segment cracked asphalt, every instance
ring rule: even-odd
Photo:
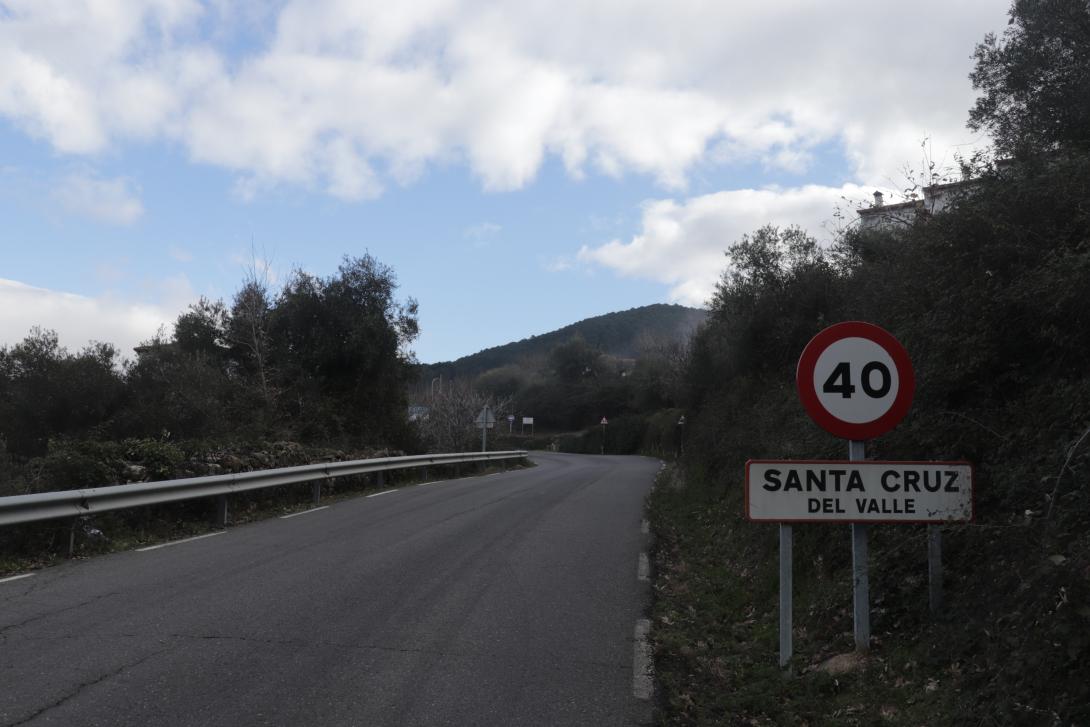
[[[147,552],[124,552],[43,570],[34,577],[0,584],[0,725],[505,725],[634,725],[651,723],[651,704],[633,697],[633,628],[648,606],[647,582],[637,581],[638,556],[648,545],[640,530],[643,499],[660,464],[649,458],[539,454],[533,469],[401,489],[384,497],[339,502],[327,509],[287,520],[275,519],[230,529],[226,534]]]

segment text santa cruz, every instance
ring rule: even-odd
[[[944,462],[750,461],[747,465],[746,502],[749,519],[756,521],[799,522],[813,521],[832,522],[934,522],[967,521],[972,519],[972,467],[964,462]]]

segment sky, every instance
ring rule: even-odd
[[[663,302],[702,306],[726,268],[725,249],[763,224],[799,225],[826,243],[880,190],[892,201],[931,163],[944,173],[989,142],[964,126],[975,95],[968,80],[975,44],[1006,26],[1007,1],[922,0],[911,5],[858,1],[526,0],[506,3],[447,0],[354,1],[346,0],[0,0],[0,345],[16,344],[35,326],[55,330],[69,350],[108,340],[125,352],[163,330],[200,296],[229,300],[250,270],[258,270],[277,286],[297,268],[325,278],[348,256],[372,255],[396,271],[400,297],[419,301],[421,334],[412,347],[421,362],[445,361],[612,311]]]

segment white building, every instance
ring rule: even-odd
[[[947,209],[959,199],[973,192],[979,182],[966,177],[959,181],[931,185],[922,188],[923,197],[893,204],[884,204],[883,193],[874,191],[874,205],[856,211],[859,216],[861,230],[914,224]]]

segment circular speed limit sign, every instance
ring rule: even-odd
[[[796,381],[799,394],[806,411],[818,425],[835,436],[858,441],[874,438],[890,430],[903,419],[911,405],[915,384],[913,370],[906,350],[890,333],[875,325],[863,322],[851,321],[833,325],[817,334],[805,347],[798,363]]]

